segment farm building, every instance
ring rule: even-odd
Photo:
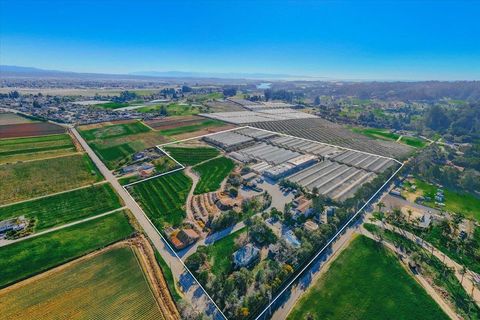
[[[192,229],[183,229],[178,232],[178,234],[174,235],[171,236],[170,240],[177,250],[182,249],[195,242],[199,239],[199,235]]]
[[[16,231],[23,230],[28,224],[28,223],[24,216],[19,216],[21,217],[6,220],[0,221],[0,234],[5,233],[9,231]]]
[[[222,149],[226,151],[234,151],[245,147],[254,144],[254,139],[250,137],[233,132],[223,132],[202,138],[207,142]]]
[[[329,197],[335,200],[342,201],[354,195],[361,185],[371,180],[376,176],[374,173],[330,161],[323,161],[325,162],[318,163],[291,176],[287,179],[300,185],[310,191],[316,189],[318,193]]]

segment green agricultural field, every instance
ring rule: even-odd
[[[398,134],[392,133],[385,129],[362,128],[353,128],[352,131],[372,138],[377,139],[388,140],[392,140],[396,141],[400,137]]]
[[[180,116],[195,115],[201,112],[200,111],[199,107],[186,104],[172,103],[166,105],[166,104],[147,106],[137,109],[136,111],[144,113],[153,112],[159,112],[162,108],[166,111],[168,116]]]
[[[450,211],[458,214],[462,214],[466,217],[480,221],[480,199],[472,194],[456,192],[450,189],[444,188],[445,206],[440,208],[443,210]],[[433,199],[436,192],[437,192],[437,188],[434,186],[418,179],[415,179],[415,183],[418,189],[422,191],[424,196],[427,196]],[[424,204],[434,207],[439,207],[432,201],[431,202],[427,202]]]
[[[128,103],[112,102],[105,102],[107,103],[98,104],[94,105],[94,107],[108,109],[117,109],[129,106],[129,104]]]
[[[449,318],[426,292],[403,268],[399,263],[396,257],[381,245],[370,239],[359,235],[350,245],[332,264],[328,272],[321,277],[307,292],[300,300],[289,315],[287,319],[307,319],[310,314],[315,319],[359,319],[378,320],[389,319],[433,319],[437,320]]]
[[[133,230],[124,212],[118,212],[106,216],[32,238],[2,247],[0,247],[0,288],[42,272],[117,241],[128,237],[132,234]]]
[[[137,121],[131,123],[111,125],[93,129],[85,130],[80,131],[81,135],[88,141],[99,139],[108,139],[121,137],[141,133],[145,133],[151,130],[141,122]]]
[[[224,157],[220,157],[207,161],[192,168],[200,177],[200,179],[194,190],[194,194],[200,194],[217,190],[220,188],[222,182],[229,174],[233,169],[235,165],[232,160]]]
[[[71,153],[76,150],[74,145],[69,135],[67,134],[57,134],[51,135],[34,137],[18,138],[0,139],[0,164],[3,163],[29,160],[54,156],[60,154]]]
[[[351,130],[356,133],[358,133],[369,137],[375,139],[385,140],[396,141],[403,143],[416,148],[421,148],[426,146],[426,141],[420,138],[407,136],[401,136],[397,134],[393,133],[386,129],[364,128],[352,128]]]
[[[226,123],[216,120],[205,120],[201,122],[196,124],[194,124],[185,126],[181,126],[174,128],[161,130],[159,131],[162,135],[167,136],[171,136],[198,131],[205,128],[214,127],[224,126],[225,124]]]
[[[131,160],[131,156],[135,153],[143,150],[169,141],[158,132],[152,130],[141,122],[136,122],[132,123],[106,126],[100,128],[85,130],[81,131],[82,136],[87,139],[89,144],[105,165],[111,170],[117,169],[126,164]]]
[[[219,155],[221,153],[217,149],[209,147],[198,147],[192,148],[186,147],[166,146],[162,148],[169,153],[174,159],[183,164],[187,166],[195,165],[199,163],[213,158]]]
[[[83,186],[102,180],[103,178],[89,158],[86,154],[80,154],[55,158],[12,164],[1,165],[0,176],[0,205],[42,196]]]
[[[131,248],[125,247],[108,250],[101,254],[85,260],[77,262],[58,272],[36,280],[31,283],[0,293],[0,308],[4,315],[16,315],[24,319],[45,319],[50,318],[54,315],[60,315],[67,319],[137,319],[146,320],[163,318],[135,255]]]
[[[133,196],[140,204],[154,224],[159,230],[163,230],[166,225],[179,226],[182,222],[186,214],[184,208],[187,197],[192,185],[192,180],[182,172],[178,171],[176,172],[145,181],[134,185],[130,187]]]
[[[5,219],[17,217],[23,215],[27,218],[35,220],[34,231],[36,232],[103,213],[122,207],[121,201],[109,183],[105,183],[43,198],[35,200],[23,202],[5,207],[0,207],[0,221]]]
[[[413,137],[407,136],[403,136],[400,141],[401,142],[413,147],[418,148],[422,148],[426,146],[427,144],[428,143],[424,140],[420,138]]]
[[[136,147],[136,143],[123,143],[118,145],[110,146],[105,147],[100,144],[94,143],[89,144],[95,152],[107,167],[112,170],[117,168],[121,166],[127,162],[134,153],[144,149],[141,147]]]

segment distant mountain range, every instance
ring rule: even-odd
[[[171,71],[142,71],[138,72],[133,72],[128,74],[132,75],[145,76],[160,77],[189,78],[210,78],[233,79],[249,79],[272,80],[283,80],[302,79],[321,80],[325,80],[326,78],[302,76],[298,76],[286,74],[279,74],[257,73],[221,73],[199,72]]]
[[[196,72],[174,71],[144,71],[134,72],[127,74],[113,74],[91,73],[82,73],[65,71],[41,69],[40,68],[19,66],[4,65],[0,65],[0,75],[6,77],[31,77],[60,78],[85,78],[112,79],[145,80],[155,78],[165,79],[169,78],[184,79],[236,79],[259,80],[327,80],[327,78],[321,78],[300,76],[296,76],[285,74],[247,73],[218,73]]]

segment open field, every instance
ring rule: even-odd
[[[86,154],[82,154],[28,162],[22,163],[2,165],[0,172],[0,205],[46,195],[90,184],[104,179]]]
[[[67,134],[52,135],[35,137],[0,139],[0,164],[10,162],[30,160],[31,159],[36,159],[71,153],[77,151],[69,135]]]
[[[173,226],[179,226],[185,217],[184,207],[188,193],[192,185],[192,180],[182,172],[179,171],[169,174],[140,183],[134,185],[130,187],[133,196],[138,201],[145,211],[148,216],[159,230],[162,230],[166,224]]]
[[[181,116],[194,115],[200,113],[201,111],[199,107],[186,104],[174,103],[170,103],[170,104],[148,105],[137,109],[138,112],[146,113],[159,111],[163,108],[167,113],[168,116]]]
[[[56,134],[65,133],[65,128],[61,127],[61,126],[46,122],[36,122],[32,123],[28,123],[5,125],[0,125],[0,138],[10,138],[21,137],[38,136]]]
[[[19,124],[26,123],[30,123],[35,122],[32,120],[17,114],[13,113],[8,113],[0,112],[0,126],[3,125]]]
[[[116,109],[126,107],[128,106],[128,103],[112,102],[105,102],[107,103],[96,104],[95,107],[103,108],[108,109]]]
[[[29,219],[35,219],[34,231],[36,232],[107,212],[118,208],[122,206],[119,198],[109,183],[105,183],[43,198],[35,200],[23,202],[5,207],[0,207],[0,221],[5,219],[17,217],[23,215]]]
[[[69,227],[12,244],[0,248],[0,287],[4,287],[21,280],[42,272],[117,241],[128,237],[132,234],[133,230],[124,212],[118,212],[106,216]]]
[[[288,317],[288,319],[307,319],[310,313],[314,319],[431,319],[448,319],[441,309],[418,283],[408,274],[398,262],[396,257],[381,245],[370,239],[361,236],[353,240],[350,245],[332,264],[328,272],[315,283],[299,301]]]
[[[162,143],[170,141],[158,132],[153,131],[141,122],[130,122],[128,123],[122,123],[104,126],[91,126],[85,127],[81,132],[82,136],[88,140],[89,144],[95,152],[107,166],[111,170],[117,169],[128,162],[133,154],[135,153]]]
[[[195,186],[194,194],[200,194],[217,190],[220,188],[222,182],[229,174],[233,169],[235,165],[232,160],[224,157],[220,157],[208,161],[194,167],[193,169],[200,177],[199,183]]]
[[[98,128],[86,130],[80,130],[80,132],[84,138],[88,141],[99,139],[108,139],[121,137],[134,134],[147,132],[151,130],[142,123],[136,120],[135,122],[105,126]]]
[[[133,251],[130,247],[121,247],[112,249],[88,259],[77,262],[60,271],[34,281],[25,285],[21,285],[11,290],[0,291],[0,307],[3,315],[7,315],[7,319],[52,319],[60,316],[65,319],[163,319],[154,297],[151,292],[142,270]]]
[[[406,145],[400,144],[393,141],[371,139],[365,136],[353,132],[347,128],[332,122],[320,118],[302,119],[264,122],[257,122],[250,125],[275,132],[279,132],[311,140],[371,153],[387,157],[400,158],[404,157],[411,153],[414,149]]]
[[[168,117],[157,119],[150,120],[144,121],[148,126],[156,130],[163,130],[170,129],[182,126],[187,126],[196,124],[200,123],[206,119],[201,117],[195,116],[171,116],[173,117]]]
[[[166,146],[162,148],[169,153],[174,159],[183,164],[188,166],[197,164],[204,161],[214,158],[220,154],[218,150],[214,148],[208,147],[193,147],[195,148],[186,147]]]
[[[220,127],[225,125],[225,123],[220,121],[214,120],[204,120],[200,122],[195,124],[194,124],[183,126],[179,126],[174,128],[166,129],[159,130],[159,131],[162,135],[169,136],[173,136],[197,131],[208,128],[216,127]]]
[[[408,136],[401,136],[395,133],[393,133],[386,129],[364,128],[352,128],[352,131],[375,139],[388,140],[397,141],[408,145],[413,147],[420,148],[426,146],[426,141],[419,138]],[[400,136],[402,138],[399,140]]]
[[[480,221],[480,198],[477,197],[471,194],[463,193],[456,192],[448,188],[444,188],[445,206],[443,207],[436,206],[435,202],[425,202],[426,205],[459,214],[462,214],[466,217]],[[424,196],[427,196],[434,200],[437,188],[434,186],[418,179],[414,179],[418,190],[422,192]]]

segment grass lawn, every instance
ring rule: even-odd
[[[200,175],[200,179],[194,190],[194,194],[200,194],[217,190],[220,188],[222,182],[229,174],[233,169],[235,165],[232,160],[224,157],[220,157],[208,161],[198,165],[193,168],[194,171]]]
[[[328,272],[321,277],[307,292],[297,304],[289,315],[287,319],[306,319],[309,314],[313,315],[313,319],[426,319],[449,319],[435,302],[417,282],[407,273],[399,263],[396,257],[381,245],[372,240],[359,235],[350,245],[333,263]]]
[[[94,257],[73,264],[65,269],[25,285],[0,294],[0,308],[3,314],[16,316],[25,319],[50,319],[54,315],[60,315],[66,319],[162,319],[161,314],[141,268],[132,249],[128,247],[112,249]]]
[[[80,154],[55,158],[12,164],[1,165],[0,176],[0,205],[28,199],[49,194],[67,190],[86,185],[102,180],[103,178],[89,158],[86,154]]]
[[[111,125],[93,129],[85,130],[80,130],[81,135],[88,141],[99,139],[108,139],[126,136],[141,133],[145,133],[151,130],[141,122],[137,121],[131,123]]]
[[[34,137],[18,138],[0,139],[0,164],[10,162],[21,161],[44,158],[62,154],[72,153],[76,151],[75,147],[69,135],[67,134],[57,134],[51,135]]]
[[[450,189],[444,188],[445,203],[445,207],[440,207],[435,204],[434,201],[429,202],[425,202],[426,205],[459,214],[462,214],[466,217],[480,221],[480,198],[468,193],[462,193],[456,192]],[[415,183],[418,189],[422,191],[424,196],[428,196],[433,200],[437,191],[437,187],[434,186],[419,179],[415,179]]]
[[[232,255],[238,248],[235,244],[235,240],[248,229],[244,228],[227,236],[207,247],[207,254],[210,260],[211,272],[216,276],[222,275],[226,275],[230,273],[233,267],[232,262]]]
[[[195,165],[199,163],[213,158],[219,155],[221,153],[217,149],[209,147],[198,147],[194,148],[182,147],[170,146],[166,146],[162,148],[169,153],[174,159],[183,164],[187,166]]]
[[[2,247],[0,247],[0,288],[42,272],[117,241],[128,237],[132,234],[133,230],[124,212],[116,213],[59,230]]]
[[[186,214],[184,208],[187,197],[192,184],[192,180],[182,172],[178,171],[176,172],[133,185],[130,190],[135,199],[138,201],[154,224],[159,230],[163,230],[166,224],[176,226],[181,224]]]
[[[174,128],[161,130],[159,131],[162,135],[169,136],[178,135],[180,134],[194,132],[205,128],[212,127],[216,127],[225,125],[225,123],[217,120],[205,120],[201,122],[196,124],[181,126]]]
[[[424,140],[420,138],[407,136],[403,136],[400,141],[401,142],[413,147],[420,148],[422,148],[426,146],[427,144],[428,143]]]
[[[10,218],[17,217],[23,215],[27,218],[34,218],[35,222],[34,231],[38,232],[43,230],[110,211],[118,208],[122,206],[119,198],[111,186],[107,183],[98,185],[72,191],[35,200],[20,203],[4,207],[0,207],[0,221]]]

